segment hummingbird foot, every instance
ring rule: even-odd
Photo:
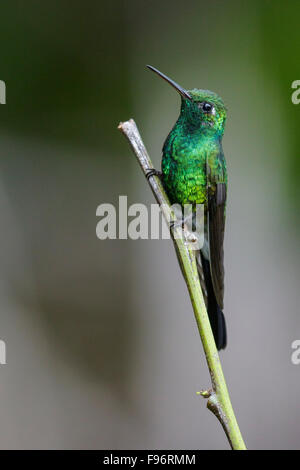
[[[150,177],[155,176],[159,177],[161,180],[162,176],[162,172],[157,170],[153,168],[154,169],[147,169],[146,172],[146,177],[148,182]]]
[[[198,235],[194,232],[190,230],[186,223],[186,220],[179,220],[175,221],[171,221],[170,224],[170,229],[174,231],[175,229],[180,228],[180,233],[176,235],[175,233],[175,239],[178,236],[184,240],[185,245],[189,245],[193,248],[191,249],[197,250],[201,249],[201,246],[200,241]]]
[[[183,230],[184,228],[184,222],[181,220],[177,220],[175,221],[171,221],[169,225],[170,229],[173,230],[179,227]]]
[[[185,241],[187,244],[191,244],[190,243],[194,244],[198,242],[198,238],[196,234],[195,233],[190,231],[186,225],[185,223],[183,226],[183,232]]]

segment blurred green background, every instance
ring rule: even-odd
[[[300,448],[298,436],[300,429],[300,366],[291,365],[292,341],[300,338],[299,300],[299,183],[300,169],[298,143],[300,107],[291,103],[291,83],[300,77],[299,1],[260,0],[246,1],[129,1],[12,1],[1,4],[0,27],[0,79],[7,83],[7,105],[0,105],[0,211],[1,215],[0,316],[0,337],[7,344],[7,364],[0,366],[0,448],[198,448],[203,449],[228,448],[223,430],[195,393],[210,383],[188,296],[170,241],[101,241],[96,238],[96,207],[103,202],[117,203],[119,194],[127,194],[129,203],[154,201],[124,138],[116,129],[119,122],[134,116],[155,164],[159,168],[163,142],[179,113],[179,99],[172,89],[144,68],[147,62],[157,67],[187,88],[209,88],[221,94],[229,110],[224,146],[229,172],[229,194],[225,254],[226,282],[225,310],[230,341],[221,359],[242,433],[249,448]]]

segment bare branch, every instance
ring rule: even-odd
[[[212,383],[212,390],[200,392],[200,395],[207,399],[207,406],[216,416],[222,425],[232,449],[237,450],[245,450],[246,448],[236,420],[229,396],[218,353],[211,328],[199,280],[195,256],[195,251],[192,249],[191,244],[186,242],[179,233],[175,237],[177,229],[180,233],[179,227],[174,224],[171,233],[179,261],[189,292],[198,328],[202,342]],[[133,119],[119,124],[119,130],[125,135],[128,140],[145,176],[147,176],[149,169],[153,169],[153,165],[142,140],[136,125]],[[175,216],[172,212],[169,201],[159,178],[154,175],[149,178],[148,181],[156,200],[160,206],[166,221],[175,220]]]

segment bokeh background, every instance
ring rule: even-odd
[[[249,449],[300,449],[300,367],[291,363],[291,342],[300,338],[299,293],[299,191],[300,164],[299,145],[300,107],[291,103],[291,83],[300,77],[299,0],[209,1],[67,1],[12,0],[1,5],[0,30],[0,78],[7,83],[7,105],[0,105],[0,212],[1,216],[0,255],[0,338],[7,343],[7,365],[0,365],[0,448],[216,449],[229,447],[220,425],[196,393],[210,382],[188,295],[170,241],[123,240],[101,241],[96,238],[96,207],[103,202],[118,203],[118,195],[128,195],[129,204],[136,202],[150,204],[154,201],[125,140],[116,129],[119,122],[134,116],[155,164],[159,168],[163,141],[178,116],[179,98],[169,86],[145,69],[146,62],[155,65],[186,88],[210,88],[223,96],[229,110],[224,146],[229,172],[229,195],[225,250],[226,284],[225,310],[230,344],[221,356],[236,415]]]

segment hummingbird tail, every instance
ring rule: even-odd
[[[201,254],[201,258],[199,255],[198,268],[200,282],[204,295],[206,302],[207,310],[211,326],[216,344],[218,350],[225,349],[227,342],[227,333],[225,319],[224,315],[216,300],[211,277],[209,261]]]

